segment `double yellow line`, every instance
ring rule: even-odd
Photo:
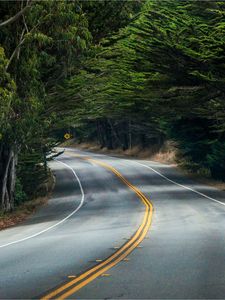
[[[121,175],[116,169],[109,165],[101,161],[88,158],[84,158],[84,159],[94,163],[103,167],[109,170],[115,174],[118,178],[132,190],[134,191],[141,200],[145,206],[145,213],[142,222],[140,226],[134,235],[120,248],[109,257],[100,263],[81,274],[74,279],[68,282],[57,288],[45,296],[41,298],[42,300],[53,299],[65,299],[79,290],[117,264],[130,254],[143,240],[145,237],[151,224],[153,211],[153,206],[152,204],[139,189],[134,186]]]

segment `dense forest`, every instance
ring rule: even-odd
[[[203,169],[214,178],[225,180],[225,2],[216,1],[164,0],[109,1],[105,0],[93,1],[59,1],[49,0],[45,1],[24,0],[20,1],[0,1],[0,180],[1,210],[9,211],[22,202],[34,196],[40,184],[48,178],[47,156],[55,145],[63,140],[63,134],[69,130],[78,141],[92,141],[110,149],[121,147],[125,150],[136,145],[145,148],[154,147],[160,149],[167,140],[174,140],[181,156],[194,170]]]

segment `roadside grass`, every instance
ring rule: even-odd
[[[75,143],[74,140],[69,140],[61,144],[61,147],[68,147],[77,148],[81,150],[87,150],[100,153],[111,154],[137,158],[143,159],[147,159],[170,164],[177,164],[176,158],[177,156],[177,150],[174,142],[172,141],[167,141],[160,150],[156,149],[158,148],[157,146],[153,146],[150,148],[146,148],[144,149],[139,146],[135,146],[131,148],[124,151],[122,148],[118,148],[111,150],[107,149],[106,147],[102,148],[99,144],[93,142]]]
[[[52,173],[50,171],[50,176],[48,182],[43,183],[42,192],[42,194],[44,189],[45,189],[45,194],[44,196],[40,196],[34,199],[27,201],[26,201],[15,207],[15,209],[11,212],[9,212],[5,213],[0,210],[0,231],[7,228],[11,227],[25,220],[30,216],[35,213],[37,209],[46,204],[48,200],[51,196],[55,183],[55,179]]]
[[[225,182],[218,180],[212,178],[210,172],[207,168],[192,168],[189,164],[189,162],[182,161],[181,163],[176,166],[181,173],[186,176],[200,183],[208,185],[216,188],[220,190],[225,191]]]
[[[181,158],[177,149],[176,144],[172,141],[167,141],[163,147],[158,151],[153,148],[148,148],[144,149],[138,146],[135,146],[130,149],[124,151],[124,150],[120,148],[109,150],[106,148],[101,148],[101,146],[95,143],[76,143],[72,140],[70,140],[65,143],[67,144],[62,144],[62,146],[65,146],[77,148],[81,150],[87,150],[99,153],[117,155],[123,157],[131,157],[141,159],[150,160],[170,165],[178,169],[184,175],[196,181],[216,188],[225,191],[225,182],[218,180],[212,178],[209,170],[205,168],[200,168],[187,160]]]

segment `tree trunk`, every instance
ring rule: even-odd
[[[96,124],[97,132],[97,139],[102,149],[104,146],[104,140],[102,134],[101,121],[97,120]]]
[[[146,146],[146,136],[143,132],[140,136],[141,144],[142,148],[145,148]]]
[[[124,151],[128,149],[129,145],[129,133],[128,122],[126,121],[124,121],[123,126],[123,149]]]
[[[131,121],[130,119],[128,124],[130,125],[128,125],[129,135],[129,149],[133,148],[132,147],[132,138],[131,125]]]
[[[2,146],[0,152],[0,188],[1,194],[0,192],[1,200],[1,209],[5,212],[13,210],[14,206],[14,198],[15,190],[16,174],[17,156],[17,152],[14,148],[6,146]]]
[[[116,130],[115,129],[115,128],[110,120],[108,118],[108,123],[111,129],[111,132],[115,139],[115,142],[113,148],[117,147],[118,145],[119,147],[123,144],[122,143],[120,139]]]
[[[109,149],[109,150],[113,149],[113,144],[112,135],[112,131],[106,119],[105,121],[105,132],[107,145],[107,149]]]

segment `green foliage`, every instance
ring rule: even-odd
[[[225,142],[223,142],[217,141],[212,144],[211,151],[212,152],[207,155],[207,161],[212,174],[214,178],[225,180],[225,171],[224,173],[225,167]]]
[[[42,152],[33,149],[28,151],[27,151],[20,154],[19,159],[18,171],[18,175],[23,185],[23,189],[24,191],[29,197],[30,198],[36,195],[36,191],[37,189],[41,184],[42,183],[47,180],[48,173],[46,172],[45,171],[45,167],[43,161],[44,156],[43,158],[44,153],[40,153]]]
[[[18,205],[24,202],[28,199],[26,194],[23,190],[23,187],[19,178],[17,177],[16,181],[15,190],[15,204]]]
[[[96,140],[103,147],[113,148],[118,147],[125,149],[135,145],[160,147],[166,138],[176,140],[183,158],[197,171],[202,170],[207,173],[209,169],[214,177],[225,179],[224,151],[225,127],[225,51],[225,24],[224,20],[225,6],[224,2],[214,1],[181,1],[177,0],[157,1],[153,0],[143,1],[65,1],[33,1],[31,7],[19,18],[10,24],[0,27],[0,170],[4,168],[3,155],[6,149],[13,149],[19,154],[18,173],[20,180],[17,184],[18,194],[22,193],[20,189],[20,183],[28,196],[47,178],[46,156],[57,141],[62,139],[63,134],[68,128],[77,141],[88,140]],[[13,16],[26,5],[25,1],[2,1],[0,5],[1,10],[0,15],[1,22]]]
[[[91,35],[88,29],[88,22],[80,7],[78,0],[73,2],[48,0],[49,1],[33,1],[31,7],[21,16],[13,22],[2,27],[0,31],[0,69],[1,73],[0,82],[0,179],[0,194],[2,190],[4,167],[4,156],[11,148],[16,154],[15,160],[19,154],[18,170],[19,178],[25,192],[30,196],[34,193],[39,184],[46,179],[47,174],[46,165],[46,156],[55,143],[50,135],[52,125],[56,118],[55,114],[49,111],[51,107],[50,95],[54,93],[55,86],[64,80],[75,70],[80,68],[80,60],[89,47],[91,40]],[[15,1],[5,1],[0,3],[1,12],[0,16],[1,22],[6,20],[15,15],[26,5],[25,1],[19,2]]]
[[[138,13],[144,1],[142,0],[122,0],[124,1],[117,0],[113,1],[103,0],[94,1],[90,0],[80,1],[81,6],[88,20],[89,24],[89,29],[92,34],[95,43],[97,43],[102,39],[115,33],[119,31],[119,29],[123,28],[134,18],[136,13]]]
[[[0,140],[2,140],[4,136],[7,129],[8,125],[6,121],[11,119],[12,115],[11,107],[13,106],[13,101],[15,100],[15,96],[16,88],[14,81],[11,79],[10,74],[6,72],[6,66],[8,62],[8,61],[5,56],[4,50],[1,46],[0,49],[0,71],[1,75],[0,80],[0,130],[1,136]]]
[[[149,0],[144,4],[140,13],[130,24],[118,32],[111,27],[113,35],[108,35],[103,31],[103,36],[108,38],[101,40],[101,45],[93,48],[88,58],[83,63],[85,69],[68,80],[63,88],[57,91],[59,98],[64,100],[74,112],[67,112],[67,120],[74,129],[80,139],[97,139],[103,147],[121,147],[126,148],[130,145],[138,144],[144,147],[154,144],[162,145],[164,139],[172,138],[177,141],[183,156],[199,169],[210,169],[214,177],[224,178],[222,174],[225,170],[223,165],[224,157],[223,145],[225,136],[225,104],[224,99],[225,93],[224,86],[225,80],[224,23],[225,3],[215,1],[181,1],[177,0],[159,1]],[[96,41],[101,34],[95,22],[102,16],[94,13],[94,18],[87,16],[94,21],[92,30]],[[103,1],[87,8],[87,13],[101,5],[105,5]],[[218,147],[213,143],[218,140]]]

